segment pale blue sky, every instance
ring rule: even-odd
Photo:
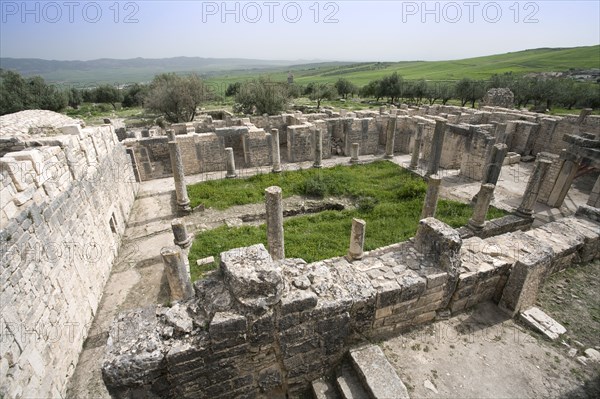
[[[158,58],[184,56],[249,58],[287,60],[312,60],[387,61],[456,59],[543,47],[566,47],[600,44],[600,1],[383,1],[257,1],[253,2],[189,1],[25,1],[1,1],[0,56],[5,57],[86,60],[100,58]]]

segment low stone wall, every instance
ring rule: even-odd
[[[29,149],[5,154],[0,160],[1,215],[0,248],[1,263],[0,328],[2,341],[0,359],[0,396],[11,398],[48,397],[64,397],[68,380],[73,372],[89,327],[96,311],[112,266],[137,190],[137,186],[129,158],[110,125],[80,129],[79,124],[60,128],[62,135],[31,137],[24,141]]]
[[[350,262],[343,257],[307,264],[298,258],[274,262],[262,244],[223,252],[220,269],[195,284],[196,299],[169,307],[155,306],[122,314],[112,325],[106,359],[103,365],[103,376],[110,393],[116,397],[273,397],[287,395],[296,397],[306,393],[310,382],[332,370],[340,361],[349,347],[365,340],[401,333],[417,325],[433,320],[441,309],[460,311],[491,298],[512,313],[530,306],[547,274],[574,262],[584,262],[600,257],[600,223],[572,217],[526,232],[509,233],[485,239],[474,237],[463,241],[456,230],[432,218],[422,220],[416,238],[367,253],[362,260]]]

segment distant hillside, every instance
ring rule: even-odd
[[[600,45],[595,46],[568,48],[547,48],[528,50],[503,54],[458,60],[446,61],[419,61],[388,63],[357,63],[350,65],[313,68],[309,66],[297,66],[292,69],[297,82],[330,81],[335,80],[340,77],[346,78],[358,85],[363,85],[374,79],[396,72],[405,79],[448,80],[456,80],[466,77],[477,79],[486,79],[497,73],[511,72],[518,74],[553,71],[558,72],[566,71],[570,69],[600,69]]]
[[[405,79],[456,80],[466,77],[477,79],[486,79],[496,73],[512,72],[518,74],[541,72],[562,72],[571,69],[579,69],[583,70],[600,69],[600,45],[569,48],[543,48],[460,60],[438,61],[366,62],[326,62],[304,63],[288,61],[271,61],[233,58],[223,59],[192,57],[182,57],[159,59],[148,59],[138,58],[125,60],[103,59],[88,61],[52,61],[37,59],[24,59],[0,58],[0,68],[15,70],[26,76],[40,75],[50,82],[74,85],[88,85],[96,83],[128,83],[150,81],[155,74],[166,72],[198,73],[211,81],[224,84],[247,79],[261,75],[269,75],[274,80],[286,81],[288,71],[292,70],[296,83],[319,82],[333,82],[340,77],[348,78],[359,86],[363,85],[374,79],[396,72]]]
[[[234,70],[251,70],[258,71],[273,68],[282,68],[295,62],[289,61],[271,61],[251,59],[225,58],[175,57],[174,58],[154,59],[137,58],[133,59],[101,59],[86,61],[63,61],[34,59],[0,58],[0,68],[16,71],[25,76],[41,76],[47,81],[57,83],[128,83],[148,81],[152,79],[154,75],[165,72],[194,72],[202,74]]]

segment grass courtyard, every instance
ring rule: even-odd
[[[377,161],[369,164],[336,167],[324,169],[310,169],[290,172],[261,174],[245,179],[233,179],[203,182],[195,185],[188,186],[188,193],[193,206],[200,204],[217,209],[226,209],[232,206],[264,202],[264,188],[275,185],[282,187],[284,198],[295,195],[317,198],[345,197],[351,200],[357,207],[340,211],[324,211],[317,214],[287,218],[284,223],[285,249],[287,258],[300,258],[312,262],[346,254],[348,247],[352,218],[360,218],[366,221],[365,251],[405,240],[414,235],[417,229],[427,185],[421,177],[389,161]],[[193,281],[219,264],[219,253],[230,249],[261,243],[267,245],[265,224],[259,226],[221,227],[197,234],[189,255]],[[472,213],[472,206],[458,202],[440,199],[436,214],[437,218],[454,227],[465,225]],[[201,268],[196,265],[196,260],[214,255],[216,263]],[[505,212],[491,207],[488,216],[489,220],[503,216]]]

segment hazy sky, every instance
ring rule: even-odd
[[[87,60],[99,58],[157,58],[183,56],[252,58],[278,60],[315,60],[384,61],[456,59],[543,47],[567,47],[598,44],[600,40],[600,1],[332,1],[267,1],[245,2],[197,1],[9,1],[1,0],[0,56],[4,57],[39,58],[62,60]]]

